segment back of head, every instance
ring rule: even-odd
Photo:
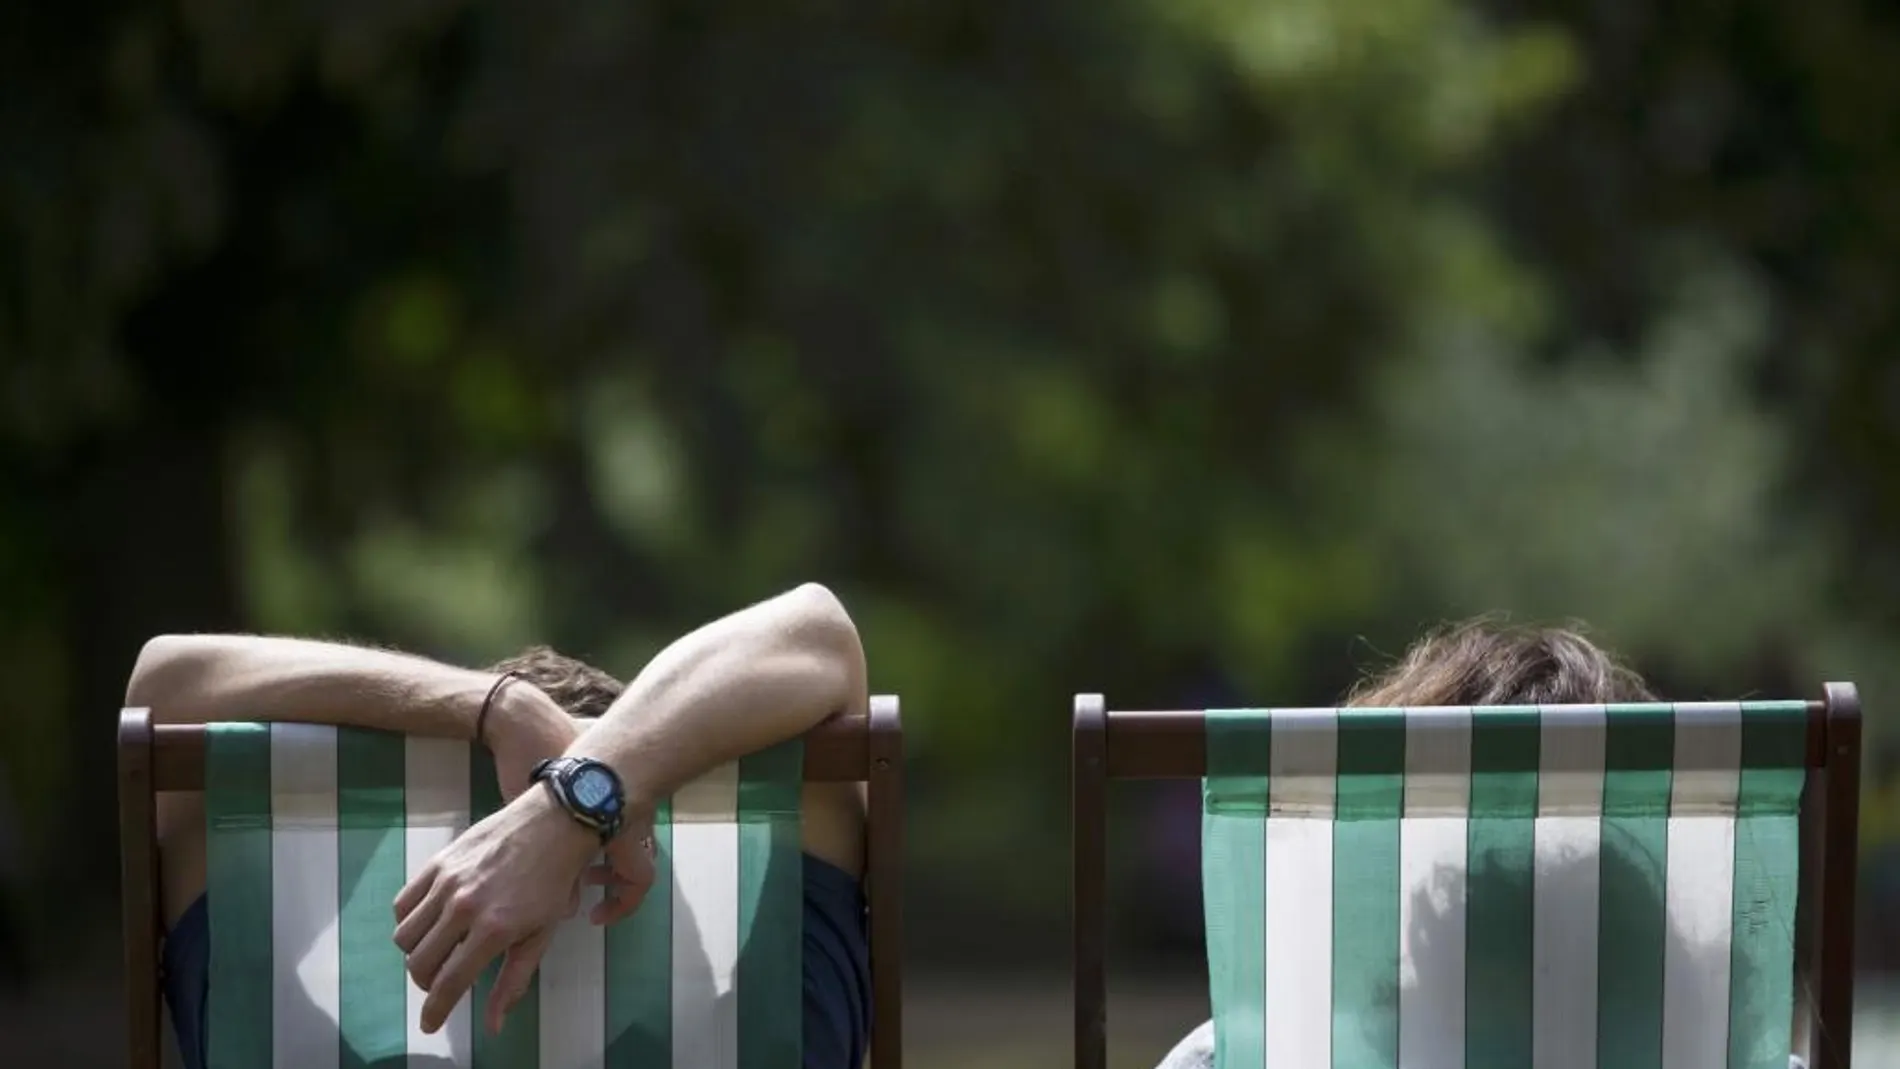
[[[1349,706],[1369,707],[1588,704],[1655,701],[1655,697],[1640,676],[1575,630],[1549,627],[1516,627],[1481,618],[1434,632],[1417,641],[1393,667],[1361,683],[1346,700]]]
[[[546,646],[535,646],[493,665],[490,670],[497,673],[512,672],[539,689],[575,718],[600,718],[624,690],[624,683],[605,672],[586,663],[559,653]]]
[[[1604,828],[1598,845],[1538,856],[1473,846],[1469,857],[1440,868],[1410,891],[1412,905],[1404,939],[1417,976],[1464,974],[1464,1009],[1513,1004],[1521,997],[1527,962],[1520,949],[1489,942],[1481,955],[1469,957],[1467,903],[1481,898],[1490,910],[1518,910],[1527,921],[1534,906],[1564,917],[1592,913],[1604,918],[1651,918],[1665,915],[1663,866],[1648,848],[1627,833]],[[1639,675],[1573,628],[1512,626],[1488,617],[1451,626],[1419,639],[1394,666],[1358,686],[1347,702],[1356,707],[1384,707],[1603,704],[1655,701],[1655,696]],[[1700,946],[1669,925],[1664,932],[1673,959],[1698,962],[1685,976],[1728,975],[1736,988],[1714,992],[1692,981],[1671,989],[1693,1018],[1734,994],[1747,1006],[1757,977],[1747,950],[1738,947],[1733,958],[1726,947],[1703,968]],[[1605,1064],[1622,1064],[1629,1052],[1654,1038],[1620,1023],[1650,1021],[1653,1009],[1639,985],[1607,985],[1599,994],[1598,1013],[1604,1022],[1618,1022],[1603,1034]],[[1432,1035],[1464,1035],[1470,1023],[1462,1009],[1451,1016],[1414,1025]]]

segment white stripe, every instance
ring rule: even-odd
[[[460,741],[410,736],[405,741],[405,876],[413,880],[437,853],[470,825],[469,746]],[[420,1015],[425,993],[406,977],[407,1049],[412,1061],[419,1055],[450,1060],[457,1067],[472,1066],[470,998],[464,997],[453,1010],[442,1028],[432,1036],[423,1034],[420,1027]]]
[[[1666,892],[1670,926],[1664,961],[1663,1064],[1671,1069],[1726,1069],[1727,1052],[1735,808],[1740,782],[1741,718],[1738,704],[1697,703],[1676,705],[1675,762],[1668,833]]]
[[[736,824],[739,780],[737,765],[726,765],[685,787],[673,797],[672,858],[674,881],[672,911],[673,1064],[704,1069],[737,1069],[738,1024],[735,978],[739,947],[738,828]]]
[[[1400,828],[1400,915],[1399,1064],[1406,1069],[1438,1069],[1464,1065],[1466,904],[1464,877],[1467,865],[1471,761],[1471,715],[1464,709],[1408,710],[1404,815]]]
[[[337,762],[336,731],[331,727],[297,724],[270,725],[272,947],[272,1066],[277,1069],[339,1064],[339,955],[335,921],[338,911]],[[242,983],[255,982],[257,978],[225,978]]]
[[[1331,1064],[1333,823],[1337,764],[1337,714],[1331,710],[1275,710],[1269,784],[1270,815],[1266,822],[1264,901],[1265,954],[1264,985],[1268,1017],[1265,1037],[1266,1063],[1271,1066],[1322,1066]]]
[[[601,1069],[604,1062],[606,1027],[605,986],[605,929],[590,923],[586,918],[601,897],[600,887],[584,887],[578,914],[559,926],[539,969],[539,1069]]]
[[[1597,1069],[1598,986],[1599,858],[1607,736],[1604,709],[1597,707],[1571,707],[1541,720],[1538,816],[1534,829],[1533,1022],[1533,1065],[1538,1069]]]

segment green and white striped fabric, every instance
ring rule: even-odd
[[[217,724],[209,727],[206,774],[211,978],[207,1025],[209,1069],[347,1069],[374,1066],[452,1066],[476,1069],[780,1069],[801,1064],[802,873],[798,830],[803,747],[795,740],[716,771],[678,793],[656,820],[657,883],[635,915],[603,930],[584,916],[600,891],[556,934],[531,992],[517,1005],[499,1037],[479,1026],[495,966],[433,1037],[418,1030],[421,993],[407,978],[402,953],[393,945],[393,900],[406,881],[459,832],[500,805],[491,757],[467,743],[301,724]]]
[[[1218,1066],[1234,1069],[1785,1069],[1789,1061],[1799,799],[1805,776],[1805,705],[1789,702],[1449,709],[1208,711],[1203,853],[1205,905]]]

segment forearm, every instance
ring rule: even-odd
[[[388,651],[300,639],[235,635],[178,635],[157,637],[146,644],[128,683],[126,705],[150,708],[155,721],[175,723],[290,720],[397,731],[407,734],[474,739],[476,718],[495,676]]]
[[[569,747],[568,755],[598,759],[616,770],[625,784],[631,809],[642,811],[711,769],[803,733],[836,713],[862,711],[867,699],[865,660],[857,631],[839,601],[824,587],[811,583],[701,627],[668,646],[645,667],[602,718]]]

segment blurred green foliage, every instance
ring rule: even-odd
[[[834,584],[865,629],[876,689],[903,693],[917,766],[920,872],[982,867],[1005,903],[1059,903],[1068,695],[1101,688],[1120,704],[1175,704],[1211,676],[1262,700],[1321,702],[1428,622],[1477,611],[1585,618],[1680,695],[1815,692],[1823,675],[1889,693],[1900,563],[1894,275],[1900,260],[1893,19],[1870,4],[1630,6],[1600,2],[1108,0],[1028,5],[762,0],[725,4],[422,0],[360,5],[204,3],[25,5],[0,40],[0,399],[0,663],[11,683],[0,750],[37,827],[94,829],[85,864],[110,868],[109,799],[78,789],[73,772],[105,758],[120,683],[143,636],[166,630],[240,628],[356,636],[474,661],[547,639],[630,675],[671,633],[805,578]]]

